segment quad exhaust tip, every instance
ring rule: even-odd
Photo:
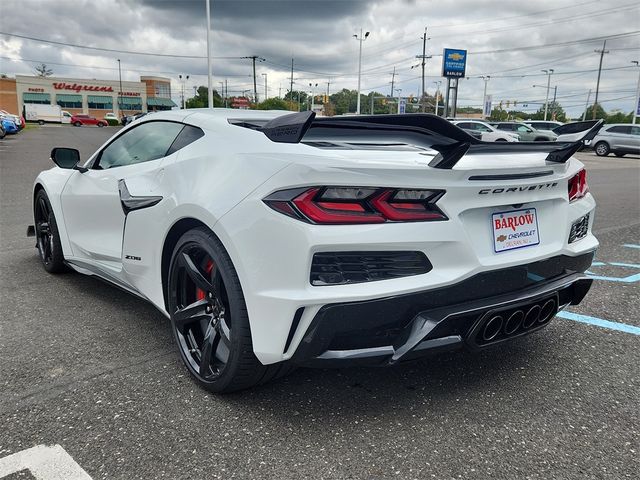
[[[510,335],[517,331],[519,327],[520,327],[525,316],[523,310],[518,310],[512,313],[505,323],[504,332],[506,335]]]
[[[482,335],[484,341],[490,341],[497,337],[502,329],[503,320],[502,316],[497,315],[493,317],[486,323]]]
[[[554,299],[550,299],[543,305],[539,317],[538,322],[542,324],[547,322],[553,318],[555,314],[556,308],[556,303]]]
[[[529,309],[524,318],[523,325],[525,329],[531,328],[539,320],[541,311],[541,307],[539,305],[535,305]]]

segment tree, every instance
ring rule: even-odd
[[[607,123],[631,123],[633,118],[633,112],[626,113],[618,111],[607,115],[606,119]]]
[[[187,109],[194,108],[208,108],[208,88],[205,86],[201,86],[197,88],[197,93],[194,97],[187,99],[185,103]],[[213,93],[213,107],[222,107],[224,103],[222,98],[214,88]]]
[[[45,63],[41,63],[41,64],[35,67],[34,69],[36,73],[37,76],[42,77],[48,77],[52,75],[53,74],[53,70],[49,69]]]
[[[558,101],[552,101],[548,103],[547,114],[547,120],[554,120],[562,122],[566,122],[567,120],[566,114],[563,108]],[[544,103],[536,113],[529,116],[531,120],[544,120],[544,116],[545,108]]]
[[[306,92],[297,90],[289,91],[285,94],[284,99],[291,102],[295,105],[295,110],[298,111],[298,105],[300,105],[300,111],[305,110],[307,99],[308,96]]]
[[[600,104],[597,104],[596,109],[596,118],[599,119],[607,119],[607,115],[605,111]],[[593,117],[593,105],[589,106],[586,110],[585,120],[591,120]]]
[[[292,110],[292,103],[279,98],[270,98],[257,105],[257,110]]]

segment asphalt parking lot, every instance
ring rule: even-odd
[[[113,132],[112,128],[44,127],[0,140],[0,458],[39,445],[59,445],[93,478],[376,478],[617,479],[638,477],[640,437],[640,156],[598,158],[589,151],[578,154],[587,166],[591,190],[598,202],[594,229],[601,243],[592,273],[597,280],[584,302],[540,332],[500,348],[477,354],[453,353],[390,369],[298,370],[283,379],[249,391],[216,397],[196,387],[182,366],[166,319],[150,305],[92,278],[73,273],[51,277],[42,268],[26,228],[31,222],[31,185],[38,171],[50,167],[49,152],[54,145],[79,148],[84,159]],[[34,478],[25,473],[4,478]]]

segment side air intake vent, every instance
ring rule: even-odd
[[[311,268],[310,283],[315,286],[351,284],[396,278],[427,273],[433,267],[423,252],[408,251],[353,252],[324,252],[314,254]]]

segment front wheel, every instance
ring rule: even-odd
[[[605,142],[598,142],[595,146],[594,148],[596,155],[601,156],[606,156],[610,153],[610,149],[609,145]]]
[[[500,138],[495,141],[497,142],[505,142],[508,140],[501,138]]]
[[[179,240],[173,252],[168,277],[168,305],[174,334],[182,360],[197,383],[209,391],[223,393],[244,389],[268,381],[285,372],[286,364],[262,365],[254,355],[247,311],[239,279],[230,258],[219,239],[203,226],[186,232]]]
[[[35,197],[34,204],[34,212],[35,230],[37,242],[37,247],[42,264],[46,271],[50,273],[60,273],[66,271],[67,269],[64,263],[64,258],[55,216],[48,198],[44,190],[39,190]]]
[[[104,127],[105,125],[104,123],[100,122],[98,122],[97,125],[99,127]]]

